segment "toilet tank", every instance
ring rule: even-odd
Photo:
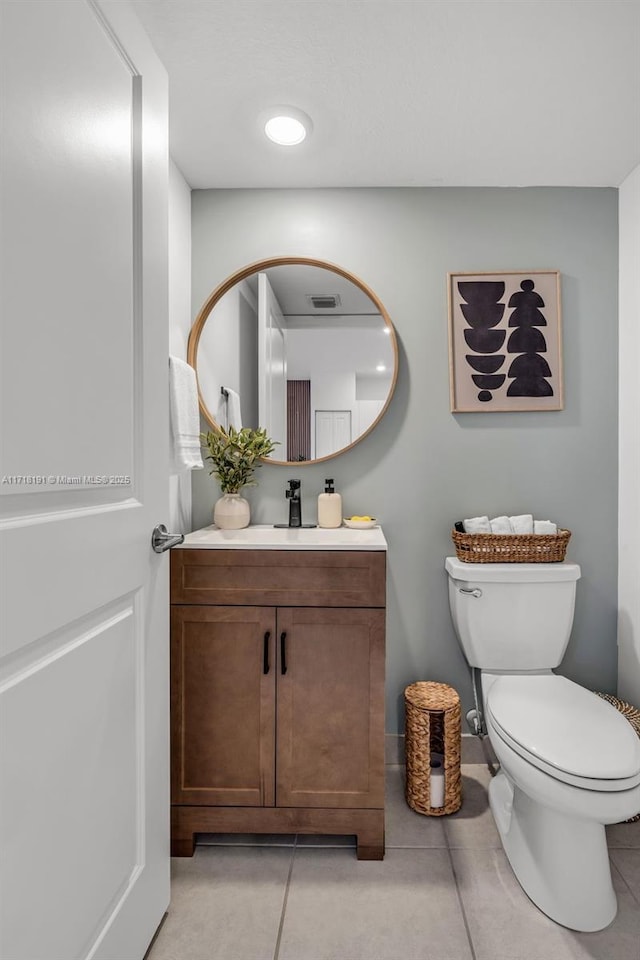
[[[508,564],[480,564],[463,562],[454,557],[447,557],[445,565],[448,574],[450,608],[455,629],[469,665],[485,670],[513,671],[550,669],[559,665],[565,653],[573,623],[576,583],[580,576],[580,567],[574,563]]]

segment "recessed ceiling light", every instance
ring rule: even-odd
[[[312,123],[309,117],[302,111],[292,107],[279,106],[268,111],[264,118],[264,130],[267,137],[278,145],[289,146],[300,144],[312,130]]]

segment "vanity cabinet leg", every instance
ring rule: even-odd
[[[171,857],[193,857],[195,850],[195,835],[192,834],[189,838],[171,838]]]
[[[357,860],[383,860],[385,852],[384,817],[384,812],[380,811],[378,821],[375,825],[371,825],[357,833]]]
[[[365,846],[358,843],[357,848],[357,860],[383,860],[385,852],[384,844],[377,846]]]
[[[193,857],[196,844],[196,835],[199,825],[198,817],[201,816],[199,808],[191,808],[173,804],[171,810],[170,851],[171,857]]]

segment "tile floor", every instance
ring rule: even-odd
[[[432,819],[410,811],[403,797],[403,766],[387,766],[386,856],[383,862],[357,862],[352,838],[202,836],[193,859],[174,859],[171,908],[146,960],[640,960],[640,822],[609,827],[609,848],[619,908],[615,921],[600,933],[580,934],[557,925],[541,914],[520,889],[504,856],[488,806],[487,789],[491,774],[484,764],[463,765],[463,807],[457,815]]]

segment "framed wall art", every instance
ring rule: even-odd
[[[493,273],[448,273],[450,389],[451,412],[551,411],[563,409],[560,272],[534,270]]]

